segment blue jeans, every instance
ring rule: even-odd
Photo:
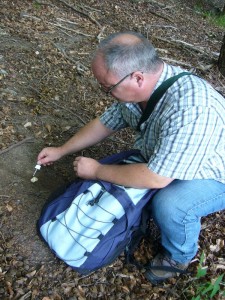
[[[172,259],[180,263],[188,263],[195,255],[198,248],[198,240],[201,227],[201,217],[225,209],[225,184],[212,180],[175,180],[170,184],[157,192],[152,199],[151,208],[152,217],[159,228],[161,232],[161,244]]]

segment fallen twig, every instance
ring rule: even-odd
[[[84,74],[87,70],[88,72],[88,68],[82,64],[78,61],[76,61],[67,55],[65,51],[62,47],[60,47],[55,43],[52,44],[67,58],[67,59],[74,64],[75,64],[76,68],[79,73],[80,74]]]
[[[70,109],[66,109],[66,108],[61,106],[53,101],[54,102],[51,102],[47,103],[51,106],[55,106],[59,107],[59,108],[64,110],[70,113],[71,114],[75,115],[77,119],[79,119],[82,123],[83,125],[87,123],[88,121],[83,120],[83,119],[72,110]],[[35,88],[31,86],[28,87],[35,92],[39,98],[41,98],[41,93]],[[46,103],[40,99],[39,99],[39,103],[40,102],[44,105],[46,105]]]
[[[39,1],[35,1],[35,4],[42,5],[50,6],[54,7],[54,5],[50,3],[41,2]]]
[[[101,10],[88,6],[83,4],[82,6],[80,5],[78,5],[79,7],[86,8],[93,11],[100,12],[101,12]]]
[[[85,121],[78,115],[72,110],[70,109],[66,109],[66,108],[61,106],[54,102],[52,102],[52,104],[60,108],[61,109],[62,109],[72,114],[81,121],[83,125],[87,123],[89,121]]]
[[[60,18],[55,18],[59,21],[60,21],[71,24],[76,25],[80,25],[78,23],[70,21],[71,20],[67,20]]]
[[[152,27],[168,28],[171,28],[177,30],[178,28],[174,26],[170,25],[162,25],[156,24],[157,25],[152,24],[154,25],[148,24],[144,26],[146,27],[144,28],[148,29]]]
[[[100,28],[102,27],[99,22],[95,20],[92,16],[89,15],[91,14],[88,14],[84,12],[83,12],[80,10],[69,4],[63,0],[57,0],[62,3],[74,11],[88,18]]]
[[[10,146],[7,148],[1,151],[0,150],[0,155],[5,153],[13,149],[14,148],[19,146],[27,142],[33,142],[33,138],[31,137],[27,137],[29,138],[26,138],[19,142]]]
[[[30,18],[37,21],[42,21],[41,18],[27,14],[28,13],[21,13],[20,17],[21,16],[22,18],[26,18],[24,17],[29,18]]]
[[[192,67],[192,65],[188,63],[172,59],[166,57],[162,57],[160,58],[168,62],[172,63],[176,63],[176,64],[188,67]]]
[[[74,29],[62,26],[62,25],[49,22],[47,22],[47,23],[56,27],[60,27],[59,28],[74,32],[80,35],[86,36],[89,37],[95,37],[92,35],[86,34],[82,32],[75,30]]]
[[[170,18],[166,16],[161,15],[163,14],[157,13],[149,9],[149,12],[154,15],[155,15],[160,18],[164,19],[172,23],[175,23],[173,22],[175,21]]]
[[[219,54],[220,53],[213,52],[209,52],[205,49],[202,47],[195,46],[191,44],[181,40],[169,40],[161,37],[151,36],[154,38],[164,42],[172,44],[177,44],[175,45],[181,46],[188,49],[199,53],[204,56],[209,57],[211,56],[212,59],[214,59],[218,60]]]
[[[149,3],[154,5],[155,3],[158,7],[159,6],[163,8],[167,6],[163,3],[161,3],[157,1],[152,0],[148,0]]]
[[[174,63],[180,65],[178,66],[190,67],[188,68],[192,68],[194,67],[190,64],[182,61],[179,61],[165,57],[160,57],[165,61],[170,63]],[[206,65],[204,66],[200,64],[199,63],[196,67],[195,65],[195,69],[198,69],[205,72],[206,71],[213,67],[213,64]]]
[[[29,298],[30,298],[30,297],[32,293],[30,290],[29,292],[28,292],[18,299],[21,300],[25,300]]]
[[[104,31],[106,28],[106,26],[103,26],[101,29],[101,30],[97,36],[97,40],[99,41],[99,44],[103,38],[102,36]]]

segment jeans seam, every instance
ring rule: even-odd
[[[184,225],[185,237],[184,243],[180,246],[182,246],[182,249],[185,245],[187,241],[187,226],[191,224],[195,223],[197,222],[192,222],[187,224],[186,225],[184,221],[187,216],[191,214],[190,213],[191,211],[195,212],[196,209],[212,201],[216,201],[214,200],[217,199],[221,197],[225,194],[225,192],[220,194],[215,196],[216,197],[211,198],[206,201],[201,203],[198,205],[197,205],[193,208],[189,209],[182,221],[183,225]],[[198,220],[200,223],[199,219],[201,219],[201,217],[200,216],[196,216],[196,213],[195,215],[198,219]]]
[[[225,192],[224,192],[220,194],[215,197],[211,198],[206,201],[199,204],[194,207],[197,208],[198,208],[202,206],[211,201],[223,196],[225,193]],[[185,216],[185,218],[184,216],[182,223],[186,217],[191,211],[195,211],[194,210],[192,207],[191,209],[189,209]],[[183,224],[185,224],[184,222]]]

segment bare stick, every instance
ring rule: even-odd
[[[165,57],[161,57],[161,59],[165,60],[165,61],[178,64],[184,66],[188,67],[192,67],[191,64],[189,64],[185,62],[179,61]]]
[[[70,24],[79,25],[78,23],[70,21],[71,20],[67,20],[60,18],[55,18],[59,21],[65,22]]]
[[[86,13],[81,11],[81,10],[78,9],[73,6],[72,6],[66,2],[62,0],[57,0],[73,10],[74,11],[88,18],[100,28],[102,27],[99,22],[94,19],[93,17]]]
[[[41,5],[51,6],[54,7],[54,5],[50,3],[46,3],[37,1],[34,3]]]
[[[189,43],[185,42],[181,40],[168,40],[164,38],[154,36],[154,38],[171,44],[176,44],[183,47],[188,49],[199,53],[207,57],[210,57],[214,59],[218,59],[219,53],[213,52],[209,52],[205,49],[202,47],[195,46]]]
[[[149,10],[150,13],[157,16],[158,17],[166,20],[172,23],[174,23],[174,21],[170,18],[166,16],[164,16],[161,14],[155,12],[151,10]]]
[[[54,102],[52,102],[52,104],[68,112],[72,114],[78,118],[81,122],[83,125],[87,123],[86,121],[85,121],[78,115],[72,110],[70,109],[66,109],[66,108],[61,106]]]
[[[58,46],[57,44],[53,43],[52,43],[65,57],[66,58],[71,62],[76,65],[76,67],[77,71],[81,74],[85,73],[88,69],[87,67],[82,64],[78,61],[76,61],[71,58],[66,54],[65,50]]]
[[[77,33],[77,34],[89,37],[95,37],[92,35],[86,34],[84,33],[70,28],[62,26],[62,25],[49,22],[46,22],[49,24],[63,29]]]
[[[158,25],[152,25],[148,24],[144,27],[146,27],[146,29],[150,29],[152,27],[156,27],[167,28],[171,28],[177,30],[178,28],[174,26],[170,25],[162,25],[156,24]]]
[[[104,31],[106,28],[106,26],[103,26],[101,29],[101,30],[98,35],[97,38],[99,42],[104,38],[102,36]]]
[[[17,143],[12,145],[5,149],[1,151],[0,150],[0,155],[9,151],[16,147],[17,147],[27,142],[33,142],[33,138],[31,137],[27,137],[29,138],[26,138],[23,140]]]
[[[77,5],[80,7],[86,8],[93,11],[100,12],[101,12],[101,10],[85,5],[80,6],[82,5]]]

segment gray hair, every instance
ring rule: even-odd
[[[139,33],[135,32],[131,32],[127,31],[129,32],[124,32],[112,34],[101,42],[95,54],[95,58],[98,54],[102,55],[106,66],[107,70],[112,72],[119,77],[122,77],[128,74],[136,71],[140,71],[149,73],[153,73],[158,70],[159,66],[162,64],[162,60],[158,56],[155,49],[148,39]],[[122,40],[123,35],[134,37],[133,41]]]

